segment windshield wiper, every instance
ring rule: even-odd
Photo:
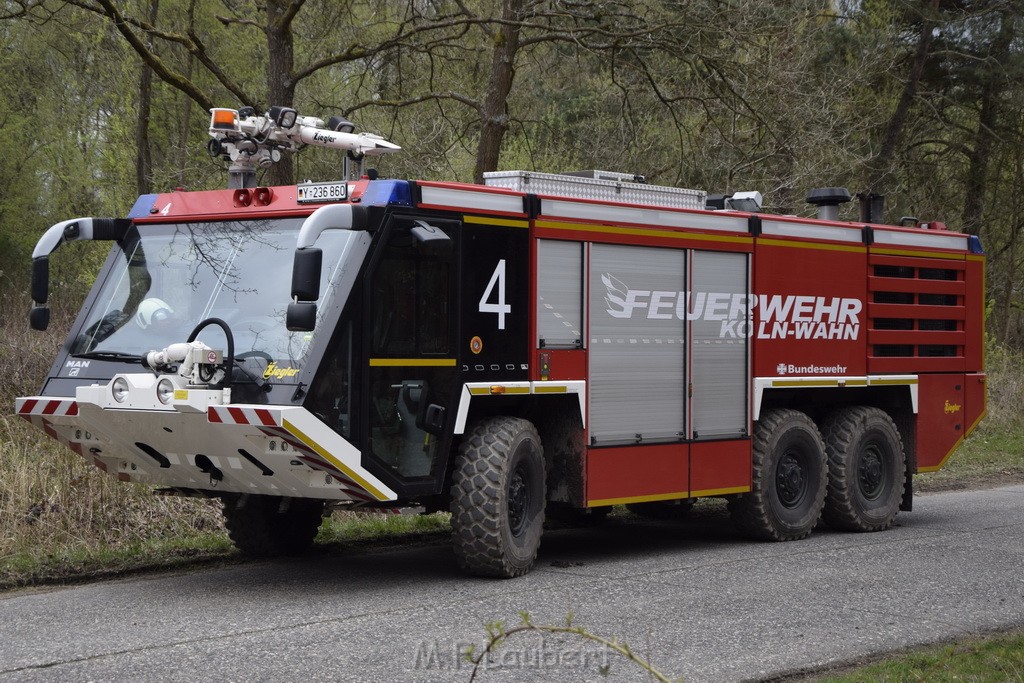
[[[95,351],[71,355],[75,358],[94,360],[115,361],[135,363],[142,363],[143,357],[139,355],[112,351]]]

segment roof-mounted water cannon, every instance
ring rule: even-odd
[[[356,134],[354,124],[339,116],[330,117],[327,126],[320,118],[301,116],[292,108],[274,106],[263,116],[257,116],[253,107],[238,109],[212,108],[209,133],[212,138],[208,145],[210,156],[231,160],[229,189],[256,187],[255,173],[260,168],[267,168],[280,161],[282,152],[297,152],[310,144],[347,151],[344,174],[348,177],[348,159],[358,161],[361,174],[363,158],[399,151],[400,147],[375,134],[364,132]]]

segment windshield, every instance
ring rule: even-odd
[[[233,331],[235,358],[262,360],[263,375],[279,381],[295,378],[315,332],[289,332],[284,322],[290,295],[293,255],[302,218],[140,226],[138,240],[130,238],[103,282],[82,330],[72,345],[72,354],[140,355],[186,340],[198,323],[210,317],[223,319]],[[317,320],[327,308],[325,300],[336,289],[329,285],[344,261],[355,232],[336,230],[322,233],[316,246],[323,250],[322,293]],[[223,331],[210,325],[198,337],[210,346],[226,351]]]

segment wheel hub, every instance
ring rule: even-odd
[[[510,530],[513,535],[517,536],[525,529],[530,501],[530,493],[527,485],[525,468],[521,463],[513,473],[509,482],[508,499],[508,509]]]
[[[878,497],[883,487],[883,458],[875,444],[870,444],[861,452],[858,462],[858,468],[857,472],[859,488],[863,496],[870,500]]]
[[[785,508],[794,508],[802,501],[807,487],[807,477],[799,458],[794,453],[786,453],[780,460],[776,473],[776,488],[780,502]]]

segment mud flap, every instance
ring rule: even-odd
[[[910,468],[908,466],[905,476],[905,481],[903,491],[903,496],[899,508],[900,511],[908,512],[912,511],[913,505],[913,474]]]

